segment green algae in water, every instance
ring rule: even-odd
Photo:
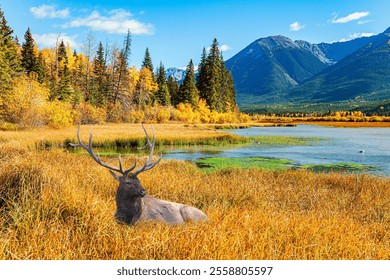
[[[280,159],[257,157],[231,158],[209,157],[211,158],[203,158],[196,160],[196,165],[201,169],[206,172],[223,170],[236,168],[249,169],[276,170],[286,170],[291,168],[293,161],[286,159]]]
[[[354,173],[358,172],[371,171],[376,169],[376,167],[374,166],[344,162],[340,163],[322,164],[306,164],[301,167],[305,169],[315,172],[343,172]]]
[[[359,173],[367,171],[371,171],[377,169],[375,166],[361,164],[349,163],[348,162],[327,164],[308,164],[300,165],[296,164],[291,160],[286,159],[270,158],[258,157],[232,158],[210,157],[208,158],[202,158],[195,161],[196,165],[205,173],[216,172],[239,168],[244,169],[274,170],[303,169],[319,173],[322,172],[336,172],[355,173]]]

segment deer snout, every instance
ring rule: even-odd
[[[147,194],[146,190],[141,190],[139,195],[141,198],[145,196]]]

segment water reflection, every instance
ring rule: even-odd
[[[163,150],[164,158],[171,159],[190,160],[194,161],[202,157],[256,157],[281,158],[293,160],[295,164],[299,165],[308,164],[334,164],[346,162],[374,166],[377,168],[371,172],[384,176],[390,176],[390,128],[343,128],[325,127],[309,125],[299,125],[296,127],[254,127],[247,129],[230,130],[227,132],[243,136],[287,136],[310,137],[319,137],[328,139],[308,146],[265,146],[227,147],[222,148],[204,147],[197,147]]]

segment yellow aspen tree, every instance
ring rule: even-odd
[[[134,99],[134,103],[140,108],[144,109],[146,106],[151,104],[153,100],[153,94],[157,91],[158,87],[157,83],[154,80],[153,75],[149,69],[145,67],[139,71],[139,79],[137,83]]]
[[[49,95],[49,91],[46,86],[43,85],[31,78],[25,76],[21,76],[14,79],[12,89],[10,92],[2,96],[2,101],[4,110],[2,115],[7,122],[18,124],[22,127],[39,127],[44,125],[44,113]]]

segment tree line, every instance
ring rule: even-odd
[[[235,98],[236,94],[231,74],[226,68],[216,38],[212,43],[208,52],[204,47],[197,75],[195,75],[195,67],[191,59],[188,64],[184,80],[180,85],[171,76],[167,78],[164,66],[161,62],[155,70],[148,47],[146,48],[141,69],[137,70],[135,66],[130,66],[132,38],[130,31],[125,36],[121,47],[108,43],[96,42],[92,32],[88,35],[81,48],[81,52],[72,49],[70,45],[58,39],[53,48],[38,49],[29,27],[25,33],[22,45],[14,35],[0,7],[0,102],[1,118],[2,122],[15,123],[24,126],[37,126],[57,122],[59,126],[78,121],[83,123],[102,121],[116,122],[129,121],[147,121],[145,113],[154,111],[150,108],[169,108],[170,116],[164,119],[176,119],[177,111],[186,108],[198,113],[205,108],[214,114],[239,114]],[[133,115],[142,115],[143,111],[144,119]]]

